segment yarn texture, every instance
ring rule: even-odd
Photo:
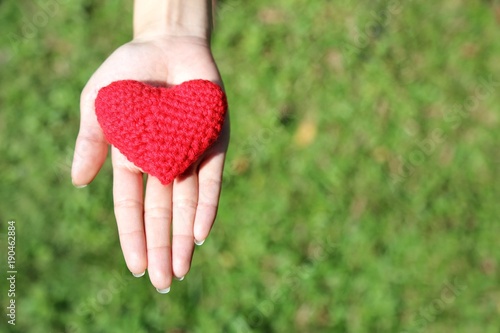
[[[95,103],[95,110],[98,121],[108,142],[117,148],[127,159],[145,172],[156,177],[165,185],[170,183],[200,157],[217,139],[222,129],[227,108],[226,96],[218,85],[206,80],[191,80],[170,88],[154,87],[138,81],[130,80],[123,80],[114,82],[99,90]]]

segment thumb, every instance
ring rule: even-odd
[[[73,184],[78,187],[83,187],[90,183],[95,177],[105,161],[108,149],[108,144],[102,131],[97,121],[94,104],[96,92],[87,93],[85,88],[82,93],[80,106],[81,110],[80,128],[75,147],[73,159],[71,175]]]

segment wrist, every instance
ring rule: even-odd
[[[207,0],[136,0],[134,4],[134,39],[152,37],[160,35],[174,37],[192,37],[209,41],[212,28],[212,0]]]

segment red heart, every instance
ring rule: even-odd
[[[155,87],[133,80],[123,80],[114,82],[99,90],[95,103],[97,119],[108,142],[114,146],[130,161],[145,172],[158,178],[165,186],[197,160],[204,151],[216,141],[222,129],[227,106],[226,96],[219,86],[207,80],[192,80],[170,88]]]

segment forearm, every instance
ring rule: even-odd
[[[161,34],[173,36],[192,37],[201,38],[209,40],[212,28],[212,0],[135,0],[134,5],[134,38],[144,37]]]

